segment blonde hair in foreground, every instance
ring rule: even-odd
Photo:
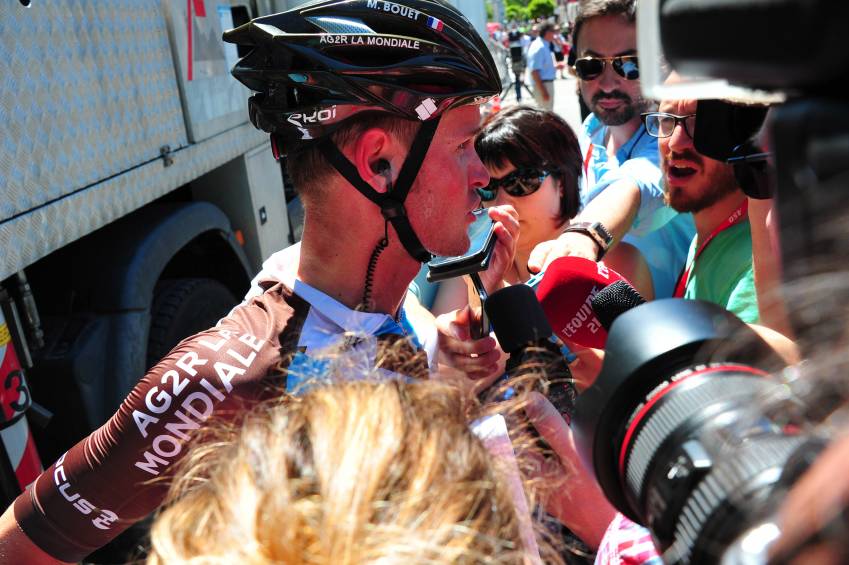
[[[458,390],[435,382],[361,381],[318,387],[301,396],[265,404],[252,411],[242,426],[217,429],[211,441],[199,442],[186,459],[169,493],[170,505],[158,516],[152,531],[152,547],[148,563],[250,563],[337,564],[524,563],[517,518],[507,487],[499,480],[488,451],[469,429]]]

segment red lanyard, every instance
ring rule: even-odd
[[[714,229],[702,244],[698,248],[692,261],[685,268],[680,275],[676,284],[675,290],[673,297],[680,298],[684,296],[687,284],[691,271],[699,257],[715,237],[725,230],[739,223],[747,217],[748,200],[744,200],[744,202],[727,218],[718,226]]]
[[[584,178],[587,179],[588,177],[588,171],[590,162],[592,158],[593,146],[592,141],[589,144],[588,150],[583,163]]]

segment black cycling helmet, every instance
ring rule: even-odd
[[[249,101],[250,120],[256,127],[271,134],[274,156],[279,158],[288,143],[319,140],[319,149],[340,174],[365,196],[380,207],[386,222],[391,222],[407,252],[422,263],[432,258],[412,229],[403,204],[424,159],[442,114],[448,109],[466,104],[479,104],[501,91],[501,80],[488,49],[469,21],[454,7],[441,0],[318,0],[278,14],[261,17],[224,34],[224,41],[252,48],[233,68],[232,75],[256,93]],[[356,169],[327,136],[345,120],[360,111],[379,111],[422,122],[393,188],[380,194],[360,177]],[[386,238],[379,245],[388,245]]]
[[[258,18],[224,34],[225,41],[253,48],[234,68],[232,75],[256,93],[249,101],[250,119],[258,129],[277,135],[283,141],[318,139],[332,131],[341,121],[362,110],[382,110],[405,118],[423,121],[439,115],[450,107],[482,101],[500,92],[502,83],[488,49],[469,21],[455,8],[440,0],[403,0],[396,2],[377,0],[319,0],[285,12]]]

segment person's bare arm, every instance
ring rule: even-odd
[[[801,362],[801,355],[796,343],[783,334],[763,325],[753,324],[748,324],[750,328],[756,332],[781,358],[786,364],[791,365]]]
[[[561,416],[548,400],[538,393],[532,393],[532,398],[526,410],[535,428],[556,454],[559,461],[559,477],[551,477],[551,481],[563,483],[552,489],[545,498],[544,505],[547,511],[570,529],[585,543],[593,549],[597,549],[608,526],[617,512],[607,499],[590,471],[585,468],[578,458],[571,430]]]
[[[654,298],[653,282],[648,264],[640,251],[635,246],[621,241],[605,255],[604,261],[606,265],[626,278],[642,297],[648,301]]]
[[[754,281],[758,300],[758,307],[760,323],[792,339],[793,334],[784,300],[781,291],[782,278],[777,219],[772,199],[755,199],[749,198],[749,216],[752,245]]]
[[[46,553],[29,539],[19,527],[14,516],[13,505],[10,505],[0,518],[0,564],[5,565],[17,564],[25,562],[32,565],[51,565],[65,563],[54,558]]]
[[[574,221],[601,222],[613,237],[613,246],[630,230],[640,206],[641,196],[638,185],[629,179],[622,179],[613,183],[587,204]],[[598,246],[593,239],[581,233],[567,232],[554,240],[541,243],[534,248],[528,262],[528,267],[531,272],[538,272],[545,269],[555,259],[565,256],[577,256],[596,261],[599,252]]]
[[[531,74],[535,84],[535,87],[542,96],[544,101],[548,101],[550,98],[550,94],[546,88],[541,78],[539,70],[532,70]]]

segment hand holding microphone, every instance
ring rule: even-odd
[[[574,349],[577,360],[570,365],[578,390],[583,390],[591,385],[600,371],[604,357],[603,348],[606,342],[608,327],[617,314],[645,301],[623,277],[603,264],[576,257],[564,257],[553,262],[538,285],[537,295],[549,322],[560,339]]]
[[[618,281],[624,281],[623,277],[603,264],[583,258],[570,256],[557,259],[550,264],[537,288],[537,296],[548,320],[557,335],[565,341],[592,348],[603,348],[607,338],[607,331],[592,308],[591,301],[599,291]]]

